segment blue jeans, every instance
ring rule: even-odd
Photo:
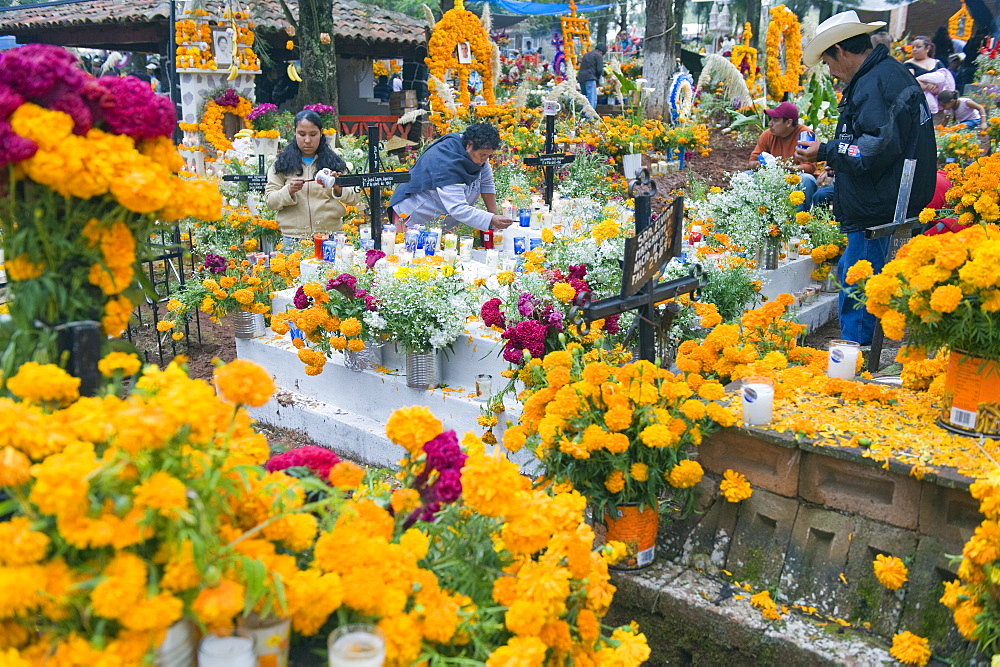
[[[812,206],[824,205],[828,205],[832,202],[834,189],[833,184],[827,185],[819,186],[814,195],[812,201]]]
[[[885,263],[890,237],[886,236],[871,240],[865,240],[863,231],[847,233],[848,245],[838,265],[838,278],[842,287],[839,297],[839,317],[842,339],[856,342],[863,346],[871,344],[876,322],[875,316],[867,312],[863,304],[856,295],[858,291],[855,286],[846,286],[845,280],[848,269],[860,260],[867,260],[871,263],[874,273],[880,273]]]
[[[597,81],[595,80],[579,82],[583,93],[588,100],[591,106],[596,110],[597,100]]]
[[[968,129],[977,129],[980,125],[982,119],[976,118],[974,119],[970,119],[962,122],[961,124],[965,126]]]
[[[815,194],[818,188],[816,178],[811,174],[799,172],[800,179],[799,188],[805,193],[805,201],[798,207],[797,211],[807,211],[812,207]]]

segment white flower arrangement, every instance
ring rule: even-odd
[[[383,324],[381,328],[409,352],[420,352],[446,348],[452,344],[464,330],[468,317],[475,313],[467,287],[450,266],[439,270],[423,266],[411,267],[400,267],[392,275],[380,276],[373,286],[372,293],[379,305],[378,316]]]
[[[748,255],[752,255],[763,246],[768,235],[785,240],[799,233],[800,227],[795,221],[797,206],[790,201],[790,194],[799,189],[796,180],[798,175],[789,171],[780,163],[773,166],[762,167],[752,173],[739,172],[732,175],[729,189],[709,193],[703,201],[693,202],[692,207],[696,212],[696,216],[711,221],[712,231],[727,235],[733,243],[743,248]]]

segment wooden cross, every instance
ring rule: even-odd
[[[235,175],[226,175],[222,177],[224,181],[246,182],[248,190],[263,194],[268,181],[267,169],[265,165],[265,156],[262,154],[258,154],[258,172],[255,174]]]
[[[656,363],[655,328],[669,326],[678,308],[667,308],[660,317],[657,313],[655,304],[680,295],[695,292],[701,287],[701,265],[695,264],[687,276],[663,282],[654,279],[669,259],[681,256],[683,227],[683,197],[676,197],[664,212],[657,216],[651,215],[651,200],[656,192],[655,183],[650,180],[648,170],[642,169],[629,189],[629,193],[635,200],[636,235],[626,241],[621,295],[593,302],[587,294],[579,295],[567,319],[576,326],[581,335],[589,334],[589,322],[633,310],[637,310],[637,325],[639,336],[639,358]],[[637,194],[637,188],[644,186],[649,190],[644,194]]]
[[[912,238],[912,230],[919,225],[919,218],[905,218],[911,194],[916,163],[916,159],[906,158],[904,163],[894,216],[893,222],[864,230],[865,240],[871,240],[892,235],[886,252],[885,264],[891,261],[902,246]],[[872,373],[877,372],[879,368],[884,335],[880,319],[877,319],[868,359],[866,365],[866,370]]]
[[[530,166],[539,166],[543,168],[545,184],[544,195],[544,200],[547,206],[551,207],[554,187],[554,177],[556,168],[574,161],[576,156],[572,154],[554,152],[555,116],[561,108],[560,103],[553,101],[545,101],[543,107],[546,123],[545,140],[542,154],[524,159],[524,164]]]
[[[340,187],[351,186],[369,190],[370,225],[375,248],[381,250],[382,204],[382,188],[392,187],[396,184],[410,181],[410,172],[391,172],[379,171],[381,164],[379,153],[380,140],[379,135],[379,126],[373,122],[368,124],[368,173],[339,176],[335,179],[335,185]]]

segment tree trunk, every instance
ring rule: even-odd
[[[619,18],[619,30],[628,30],[627,20],[628,22],[628,0],[619,0],[618,4],[620,13]]]
[[[596,23],[596,30],[592,40],[592,47],[602,43],[607,44],[609,40],[607,35],[609,24],[609,16],[606,11],[601,11]]]
[[[297,98],[298,105],[321,103],[330,105],[339,111],[338,85],[335,47],[333,37],[332,5],[321,0],[300,0],[296,41],[299,46],[301,57],[303,82],[300,86]]]
[[[751,25],[752,36],[751,43],[752,47],[758,49],[759,54],[765,40],[760,37],[760,24],[761,4],[760,0],[747,0],[746,8],[747,14],[747,20]],[[737,34],[742,34],[742,27],[741,25]],[[762,60],[759,55],[759,60]]]
[[[679,54],[680,32],[675,16],[683,15],[683,0],[647,0],[646,9],[646,29],[644,43],[644,62],[643,75],[654,89],[646,104],[645,113],[647,117],[656,117],[667,118],[669,114],[668,101],[668,89],[675,66],[675,59]]]

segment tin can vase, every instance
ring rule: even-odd
[[[263,314],[257,314],[242,310],[238,310],[233,313],[233,318],[234,334],[236,338],[248,339],[263,336],[265,327]]]
[[[374,340],[366,340],[364,349],[357,351],[352,351],[346,348],[343,352],[344,355],[345,367],[353,371],[359,372],[376,368],[381,362],[381,347]]]
[[[640,511],[639,503],[623,503],[605,513],[602,520],[607,529],[606,534],[606,541],[618,541],[626,544],[627,554],[623,559],[609,568],[623,571],[643,569],[655,561],[655,546],[659,524],[658,505],[644,505]]]
[[[638,171],[642,168],[642,153],[638,154],[626,154],[622,156],[623,173],[628,180],[635,179]]]
[[[781,240],[777,237],[767,236],[763,245],[758,251],[757,256],[757,260],[758,268],[765,270],[777,270],[781,252]]]
[[[161,644],[157,647],[153,663],[155,667],[189,667],[195,664],[200,636],[200,632],[193,622],[187,619],[183,619],[172,624],[168,629]]]
[[[942,397],[942,411],[937,424],[955,433],[975,437],[1000,438],[1000,362],[977,357],[963,351],[953,350],[950,355],[945,378],[945,385]]]
[[[257,659],[258,666],[264,665],[272,667],[288,667],[289,661],[290,633],[290,618],[261,617],[253,612],[239,620],[236,631],[237,636],[249,639],[253,642],[254,652]]]
[[[416,389],[429,389],[437,384],[438,378],[436,352],[432,350],[417,352],[407,351],[405,361],[407,386]]]

